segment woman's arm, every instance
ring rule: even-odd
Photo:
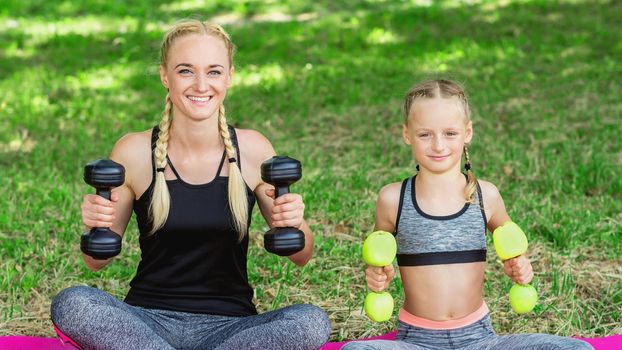
[[[111,201],[94,194],[89,194],[85,196],[81,206],[82,220],[88,231],[93,227],[108,227],[113,231],[123,237],[132,213],[133,202],[135,198],[134,185],[139,182],[144,188],[145,182],[150,182],[151,178],[145,179],[145,174],[151,174],[150,138],[146,131],[142,133],[129,134],[120,139],[115,145],[111,154],[110,159],[124,166],[125,170],[125,181],[123,185],[112,190]],[[113,258],[102,260],[97,260],[83,253],[83,259],[88,268],[97,272],[111,262]]]
[[[270,228],[277,227],[294,227],[303,231],[305,239],[305,245],[302,250],[287,257],[298,266],[304,266],[312,257],[314,245],[314,236],[304,219],[304,205],[302,198],[299,194],[291,193],[285,194],[273,200],[274,192],[273,186],[265,183],[263,183],[257,187],[256,193],[260,210],[263,216]]]
[[[304,219],[304,204],[301,196],[296,193],[290,193],[274,198],[274,190],[273,186],[264,182],[261,178],[261,164],[276,154],[270,142],[257,131],[236,129],[240,143],[241,154],[243,158],[242,167],[242,175],[249,186],[254,189],[260,211],[270,228],[277,227],[294,227],[303,231],[305,238],[305,247],[301,251],[287,257],[298,266],[304,266],[312,257],[314,242],[313,234]]]

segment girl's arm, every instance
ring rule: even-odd
[[[479,180],[480,185],[482,190],[482,194],[484,202],[484,206],[487,218],[488,218],[487,227],[490,232],[492,232],[498,227],[511,220],[507,212],[502,198],[496,186],[490,182]]]
[[[376,220],[374,228],[375,231],[381,230],[394,233],[396,228],[396,219],[400,197],[401,183],[394,183],[385,186],[380,190],[376,204]],[[379,292],[387,288],[395,275],[394,266],[392,264],[382,267],[367,266],[365,272],[367,284],[368,288],[373,291]]]
[[[487,226],[491,233],[498,227],[511,220],[507,212],[502,198],[496,186],[489,182],[480,180],[479,182],[482,189],[482,195],[484,199],[484,205],[486,214],[488,218]],[[533,269],[531,264],[525,253],[517,257],[503,261],[504,267],[504,272],[515,282],[521,284],[527,284],[534,278]]]
[[[376,218],[374,230],[381,230],[393,233],[396,228],[396,219],[399,203],[401,187],[401,183],[393,183],[385,186],[380,190],[376,204]]]

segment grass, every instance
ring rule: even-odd
[[[357,0],[344,2],[320,1],[131,1],[63,1],[7,0],[0,10],[0,208],[0,334],[53,335],[48,309],[51,297],[63,288],[80,283],[95,286],[123,298],[139,260],[136,223],[130,222],[121,257],[101,272],[91,273],[81,262],[78,245],[81,226],[78,207],[82,196],[93,191],[80,179],[85,162],[108,155],[115,140],[127,132],[147,129],[158,122],[164,96],[157,74],[157,56],[162,33],[175,19],[193,15],[222,22],[237,45],[236,80],[226,103],[230,121],[240,127],[257,129],[270,138],[278,153],[292,156],[303,162],[304,178],[291,189],[305,196],[307,218],[316,235],[315,258],[302,269],[263,250],[261,235],[267,228],[256,211],[253,223],[248,268],[260,311],[308,301],[325,308],[333,323],[332,341],[376,334],[392,329],[393,324],[372,324],[362,313],[362,301],[366,292],[360,258],[361,241],[373,226],[375,196],[382,185],[401,180],[414,172],[409,151],[400,141],[402,96],[414,82],[431,77],[449,77],[465,83],[474,111],[475,137],[470,151],[476,176],[494,182],[502,192],[509,214],[527,231],[540,301],[534,313],[519,317],[510,313],[506,295],[511,284],[490,250],[485,289],[498,333],[531,332],[593,336],[622,333],[622,96],[622,35],[619,30],[622,6],[618,1],[489,0],[454,2]],[[401,302],[401,284],[397,278],[390,291]]]

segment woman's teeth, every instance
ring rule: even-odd
[[[189,99],[193,101],[202,102],[206,102],[210,100],[212,98],[210,97],[204,97],[188,96]]]

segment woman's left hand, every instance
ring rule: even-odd
[[[272,209],[270,227],[294,227],[299,229],[303,223],[304,211],[305,206],[301,195],[293,193],[288,193],[277,197],[279,198],[274,199],[274,206]],[[273,199],[275,194],[274,189],[267,189],[265,193]]]
[[[520,256],[510,259],[504,261],[504,272],[515,282],[519,284],[527,284],[534,278],[533,270],[532,266],[528,258],[524,255],[520,255]]]

